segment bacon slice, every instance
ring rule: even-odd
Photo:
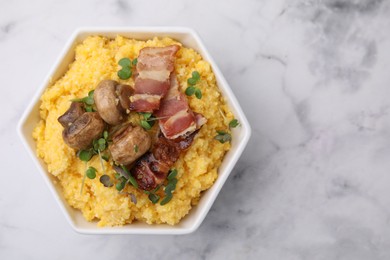
[[[135,90],[134,94],[130,99],[131,103],[129,108],[138,112],[153,112],[159,108],[161,99],[167,94],[170,86],[170,75],[174,68],[175,53],[181,48],[177,45],[171,45],[166,47],[148,47],[141,49],[138,59],[136,70],[138,74],[135,80]]]
[[[187,135],[192,133],[208,121],[201,114],[195,113],[190,109],[186,97],[183,93],[179,91],[179,84],[175,74],[172,72],[171,79],[171,86],[166,96],[162,101],[159,110],[154,113],[159,118],[159,122],[160,128],[165,137],[169,139],[174,139],[184,135]]]
[[[198,131],[196,131],[185,137],[181,137],[174,140],[165,138],[163,134],[160,133],[158,138],[151,151],[146,153],[135,163],[135,165],[130,172],[137,182],[139,189],[149,191],[155,189],[156,187],[164,182],[170,169],[177,160],[178,160],[180,153],[188,149],[192,143]]]

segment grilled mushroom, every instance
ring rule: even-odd
[[[134,95],[133,94],[133,89],[128,85],[121,84],[116,86],[116,93],[119,99],[119,103],[120,103],[122,109],[126,112],[130,107],[130,96]]]
[[[108,147],[111,153],[113,160],[118,164],[129,165],[141,156],[146,152],[147,152],[151,145],[151,138],[147,132],[143,128],[139,126],[135,126],[131,124],[126,124],[112,134],[112,143]]]
[[[65,128],[66,128],[70,125],[79,117],[85,112],[83,103],[79,102],[72,102],[70,107],[63,115],[58,118],[59,123]]]
[[[64,140],[66,144],[75,149],[85,149],[92,145],[93,140],[97,138],[101,135],[104,130],[104,122],[97,112],[85,112],[79,117],[69,126],[64,129],[62,135]]]
[[[104,121],[111,125],[116,125],[121,123],[124,119],[124,115],[126,110],[129,106],[130,101],[129,98],[132,93],[131,87],[127,85],[118,85],[118,82],[111,80],[102,80],[98,85],[94,93],[94,99],[96,106],[97,110]]]

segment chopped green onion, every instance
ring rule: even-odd
[[[174,169],[172,170],[171,170],[167,178],[169,180],[171,180],[176,177],[178,172],[176,171],[178,170]]]
[[[172,199],[173,195],[171,194],[169,194],[163,198],[160,203],[160,205],[165,205],[166,204]]]
[[[164,190],[167,195],[171,194],[173,190],[174,191],[176,187],[176,184],[174,183],[169,183],[165,188],[165,190]]]
[[[160,197],[161,196],[157,196],[159,195],[153,193],[149,193],[148,197],[150,201],[154,204],[155,204],[159,201]]]

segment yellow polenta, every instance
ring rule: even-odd
[[[75,59],[64,76],[48,87],[41,98],[40,114],[41,120],[34,130],[33,135],[37,142],[37,153],[46,163],[49,172],[55,176],[62,187],[65,198],[71,206],[82,211],[85,218],[89,221],[98,220],[98,226],[115,226],[140,221],[150,224],[157,223],[166,223],[173,225],[179,222],[199,200],[201,192],[211,187],[217,177],[217,171],[226,152],[230,147],[229,143],[222,144],[213,139],[216,134],[216,130],[226,130],[228,123],[233,117],[217,87],[215,77],[209,64],[196,52],[192,49],[182,47],[177,54],[175,70],[183,92],[187,86],[187,79],[191,77],[192,71],[198,71],[201,76],[201,81],[197,86],[201,89],[203,96],[200,100],[192,96],[188,98],[190,106],[193,111],[203,114],[208,120],[207,124],[202,127],[190,149],[182,154],[174,166],[178,171],[178,183],[172,200],[167,205],[154,204],[149,200],[147,195],[128,184],[124,190],[136,196],[137,200],[135,205],[127,195],[119,194],[115,187],[107,188],[100,183],[99,176],[103,175],[98,155],[86,164],[77,158],[76,151],[67,146],[62,139],[62,127],[56,119],[69,108],[71,99],[86,96],[89,91],[94,89],[101,80],[110,79],[134,86],[134,79],[120,80],[116,74],[120,67],[117,62],[122,58],[126,57],[133,59],[137,57],[140,49],[149,46],[167,46],[173,44],[181,44],[169,38],[160,39],[156,38],[146,41],[139,41],[118,36],[114,39],[95,36],[88,38],[76,47],[75,54]],[[85,185],[81,194],[82,179],[85,171],[88,166],[92,166],[98,170],[97,177],[93,180],[86,178]],[[103,162],[108,175],[115,179],[111,163]],[[129,122],[138,123],[139,115],[131,112]],[[157,125],[152,130],[157,131]]]

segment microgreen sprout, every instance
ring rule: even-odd
[[[231,141],[231,135],[228,133],[224,131],[217,131],[217,135],[214,138],[214,139],[219,141],[220,143],[224,143],[230,141]]]
[[[86,177],[88,177],[90,179],[94,179],[96,176],[96,169],[93,167],[89,167],[85,172],[83,176],[80,192],[80,196],[82,193],[85,182]],[[85,166],[87,167],[87,161]]]
[[[120,166],[114,165],[114,170],[120,175],[127,180],[130,184],[136,188],[138,188],[138,184],[135,179],[129,172],[125,166],[121,165]]]
[[[140,112],[142,113],[138,113],[143,116],[143,118],[140,122],[140,125],[146,130],[150,130],[153,126],[155,122],[156,118],[151,114],[153,113],[146,113]]]
[[[152,201],[153,204],[155,204],[159,201],[160,197],[160,196],[154,193],[149,193],[148,197],[150,201]]]
[[[91,112],[96,111],[94,107],[94,101],[93,97],[94,93],[94,90],[93,90],[89,92],[87,96],[82,98],[73,99],[70,101],[76,102],[80,102],[84,103],[85,108],[86,112]]]
[[[197,87],[195,85],[199,82],[200,78],[200,75],[198,71],[193,71],[192,73],[192,77],[188,79],[187,80],[188,87],[186,88],[185,93],[187,96],[191,96],[195,94],[196,98],[200,99],[202,98],[202,94],[201,90]]]
[[[121,181],[116,184],[116,189],[119,191],[123,190],[126,184],[127,179],[126,181],[126,179],[122,177],[121,179],[122,179]]]
[[[83,161],[87,162],[92,158],[94,154],[92,150],[90,149],[88,150],[79,150],[77,153],[77,155],[81,161]]]
[[[86,170],[86,174],[89,179],[94,179],[96,176],[96,171],[97,171],[94,167],[90,167]]]
[[[100,180],[101,183],[106,187],[112,187],[113,185],[112,181],[111,183],[111,178],[107,175],[105,174],[101,176],[99,180]]]
[[[129,79],[132,75],[132,67],[137,65],[137,59],[135,59],[132,61],[128,58],[121,58],[118,63],[122,68],[117,73],[118,77],[123,80]]]
[[[229,128],[234,128],[240,125],[239,124],[239,123],[237,119],[232,119],[229,123]]]

